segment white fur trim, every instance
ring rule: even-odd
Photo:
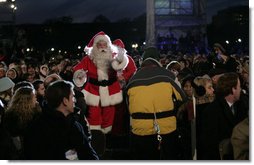
[[[107,70],[104,70],[97,68],[98,81],[104,80],[108,80],[108,75]]]
[[[103,41],[107,42],[108,46],[111,46],[111,41],[108,35],[99,35],[94,38],[93,47],[95,47],[98,41],[102,40]]]
[[[118,71],[119,70],[124,70],[122,69],[126,68],[127,64],[128,66],[129,60],[127,56],[128,55],[124,55],[122,62],[118,62],[118,60],[116,59],[112,61],[111,65],[114,70]]]
[[[109,126],[105,128],[102,128],[101,131],[105,134],[109,133],[110,131],[111,133],[112,127],[113,126]]]
[[[101,102],[101,106],[104,107],[112,105],[115,105],[122,102],[123,98],[122,95],[122,91],[119,92],[115,94],[109,96],[109,93],[107,85],[106,87],[100,86],[99,89],[100,96]]]
[[[84,94],[85,100],[87,105],[92,106],[99,106],[100,97],[89,92],[83,89],[82,92]]]
[[[90,130],[102,130],[100,125],[90,125],[89,129],[90,127]]]
[[[78,87],[82,87],[86,81],[87,80],[87,76],[85,71],[81,69],[76,71],[75,71],[73,75],[73,80],[74,84]]]
[[[99,86],[99,91],[101,102],[101,106],[103,107],[111,105],[110,104],[110,98],[108,88],[108,86],[104,87],[103,86]]]
[[[123,96],[122,89],[121,91],[117,93],[110,96],[111,101],[110,104],[111,105],[115,105],[121,103],[123,100]]]
[[[84,95],[85,100],[87,105],[92,106],[99,106],[100,100],[101,102],[101,106],[104,107],[112,105],[115,105],[121,103],[123,100],[122,91],[119,92],[115,94],[109,96],[108,87],[104,87],[100,86],[99,89],[100,96],[95,95],[83,89],[82,92]]]
[[[84,48],[84,52],[89,55],[91,54],[92,47],[87,47],[87,46]]]

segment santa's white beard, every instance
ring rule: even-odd
[[[110,65],[112,61],[112,51],[105,49],[92,49],[90,56],[92,60],[96,66],[98,70],[102,71],[105,75],[100,78],[100,75],[98,78],[101,79],[101,78],[104,79],[108,79],[107,76],[106,76],[111,65]]]

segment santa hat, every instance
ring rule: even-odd
[[[111,41],[108,35],[107,35],[102,31],[100,32],[93,36],[94,37],[90,40],[89,44],[85,47],[85,53],[86,51],[89,55],[91,49],[95,46],[97,42],[101,40],[107,42],[108,47],[109,46],[111,45]]]
[[[125,48],[125,46],[122,40],[121,39],[117,39],[112,42],[114,46],[115,45],[119,47],[124,48]]]

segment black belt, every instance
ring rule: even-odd
[[[88,81],[92,84],[98,86],[103,86],[103,87],[112,85],[116,80],[117,82],[117,79],[115,78],[111,78],[110,80],[106,80],[98,81],[97,79],[89,78],[89,80]]]
[[[131,117],[134,119],[153,119],[155,118],[154,113],[145,113],[137,112],[139,113],[135,113],[131,114]],[[174,110],[170,110],[172,111],[168,111],[160,112],[156,113],[156,117],[157,119],[173,116],[177,115],[176,114]]]

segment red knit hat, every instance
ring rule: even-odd
[[[122,40],[121,39],[117,39],[113,41],[113,44],[119,47],[124,48],[125,48],[125,46]]]
[[[108,35],[107,35],[102,31],[100,32],[95,35],[94,36],[90,41],[88,45],[86,46],[89,48],[93,47],[94,45],[95,44],[100,40],[106,41],[108,44],[111,44],[111,41]]]

